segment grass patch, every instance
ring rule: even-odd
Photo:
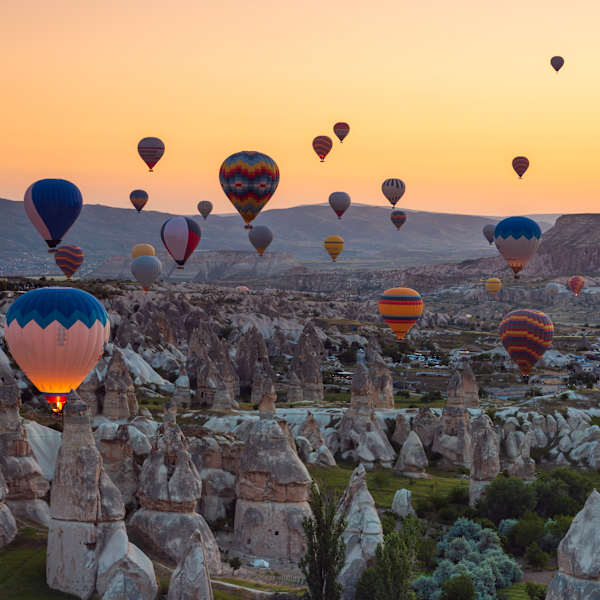
[[[213,588],[213,592],[214,600],[239,600],[247,597],[244,595],[242,590],[225,590]]]
[[[530,600],[526,590],[526,585],[523,583],[516,583],[511,586],[502,590],[506,592],[506,596],[507,600]]]
[[[351,397],[351,392],[334,392],[324,391],[324,402],[328,403],[345,404],[349,404]]]
[[[212,581],[219,581],[233,584],[257,590],[263,591],[295,594],[295,593],[299,594],[303,592],[305,588],[291,587],[252,581],[233,577],[220,577]]]

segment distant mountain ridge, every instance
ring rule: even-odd
[[[274,241],[266,252],[286,255],[282,262],[294,261],[312,269],[331,269],[332,265],[322,246],[325,237],[332,234],[341,235],[345,240],[345,247],[336,264],[337,269],[344,270],[396,268],[495,256],[497,251],[484,240],[481,230],[485,224],[500,220],[487,217],[412,211],[401,230],[397,231],[390,221],[390,206],[352,205],[340,221],[327,205],[306,205],[283,209],[264,210],[254,223],[268,225],[274,231]],[[128,257],[132,246],[140,242],[152,243],[157,250],[164,250],[159,236],[162,223],[173,214],[144,209],[139,215],[134,210],[97,205],[84,204],[82,214],[65,239],[65,243],[80,245],[84,249],[85,259],[82,274],[93,272],[110,258]],[[21,274],[60,273],[40,236],[26,217],[22,202],[0,199],[0,259],[0,274]],[[191,215],[201,226],[202,237],[195,260],[201,260],[202,251],[252,251],[239,215],[210,215],[206,221],[199,215]],[[553,223],[540,221],[541,229],[547,229]]]

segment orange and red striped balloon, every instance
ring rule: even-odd
[[[529,161],[526,157],[522,156],[518,156],[513,159],[512,164],[513,168],[521,179],[523,175],[529,167]]]
[[[350,130],[350,126],[345,122],[337,122],[333,127],[333,131],[342,144],[345,138],[348,134]]]
[[[417,321],[421,315],[423,310],[423,302],[419,293],[413,289],[402,287],[396,287],[384,291],[379,300],[378,309],[384,320],[394,333],[398,339],[402,340]]]
[[[65,245],[60,247],[55,254],[55,261],[58,267],[61,269],[68,279],[70,279],[84,261],[84,253],[80,247],[73,245]]]
[[[585,279],[581,276],[575,275],[570,277],[567,284],[569,288],[574,294],[577,297],[583,288],[585,284]]]
[[[314,150],[319,157],[322,163],[332,147],[332,140],[327,136],[318,136],[314,138],[312,144]]]

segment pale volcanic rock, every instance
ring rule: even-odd
[[[296,345],[294,353],[290,367],[290,371],[295,372],[301,383],[303,395],[303,400],[307,402],[321,402],[324,396],[324,392],[322,376],[320,365],[320,358],[324,353],[324,348],[313,324],[308,321]]]
[[[0,472],[0,549],[10,543],[16,536],[18,529],[14,517],[9,508],[4,501],[8,490],[7,486],[1,471]]]
[[[293,405],[296,403],[303,401],[303,397],[302,386],[299,377],[293,370],[290,375],[288,384],[287,393],[287,400],[288,404]]]
[[[377,396],[377,392],[373,386],[370,376],[369,371],[364,363],[358,362],[353,374],[351,390],[351,407],[359,410],[363,409],[370,410],[374,409]]]
[[[171,576],[168,595],[168,600],[212,600],[213,596],[210,577],[206,559],[206,550],[201,532],[197,529],[190,537],[178,562],[177,567]]]
[[[548,589],[546,600],[592,600],[600,597],[600,495],[595,489],[588,498],[584,507],[575,517],[566,535],[560,543],[558,549],[558,561],[559,571],[553,579]]]
[[[122,354],[118,349],[114,349],[113,354],[104,379],[104,387],[105,391],[103,401],[103,409],[102,414],[106,417],[113,420],[121,420],[136,416],[138,408],[133,379],[132,379]]]
[[[468,409],[479,408],[479,387],[474,374],[468,361],[463,360],[458,367],[453,373],[448,384],[447,393],[448,398],[445,406],[455,406]]]
[[[250,387],[254,385],[254,375],[258,369],[265,377],[273,377],[274,375],[269,359],[267,348],[264,338],[260,331],[255,326],[251,326],[246,332],[242,334],[237,347],[235,358],[236,368],[240,386],[245,387]]]
[[[473,421],[473,457],[470,474],[470,505],[474,506],[483,493],[485,488],[500,472],[500,446],[498,436],[494,430],[493,425],[488,415],[482,414]]]
[[[375,503],[368,489],[366,481],[366,472],[363,465],[359,465],[353,472],[347,487],[337,507],[337,513],[346,519],[346,528],[343,535],[346,546],[346,562],[337,579],[343,587],[344,599],[351,599],[354,595],[355,587],[362,573],[374,556],[378,545],[383,542],[383,531]]]
[[[398,413],[395,420],[394,431],[392,435],[391,441],[398,449],[401,448],[411,431],[410,420],[406,418],[405,414]]]
[[[191,395],[189,383],[189,378],[186,373],[185,369],[180,369],[175,384],[175,390],[171,400],[173,402],[179,407],[189,409],[191,406]]]
[[[534,478],[535,468],[535,462],[530,455],[531,444],[533,436],[532,432],[514,431],[510,431],[506,436],[504,440],[502,457],[502,467],[512,476],[530,480]]]
[[[412,491],[405,489],[396,490],[393,500],[391,510],[396,515],[401,518],[405,518],[408,516],[417,516],[411,502]]]
[[[394,409],[394,395],[393,380],[389,369],[380,353],[380,347],[375,338],[370,338],[366,354],[370,378],[375,391],[374,404],[374,408],[379,409]]]
[[[275,405],[277,400],[277,395],[273,381],[268,377],[263,380],[261,385],[262,397],[258,408],[259,412],[268,412],[274,415],[276,409]]]
[[[78,393],[82,401],[84,401],[88,406],[92,419],[98,414],[100,402],[102,397],[103,387],[98,376],[97,370],[94,368],[78,388]]]
[[[472,443],[470,421],[470,414],[466,408],[454,405],[446,405],[442,413],[441,421],[433,442],[432,450],[442,455],[442,464],[446,466],[453,467],[459,466],[469,468],[472,460]]]
[[[336,462],[334,457],[326,443],[318,423],[311,411],[307,411],[306,417],[304,421],[296,431],[296,443],[300,455],[303,461],[307,464],[317,464],[325,466],[335,466]]]
[[[415,431],[424,447],[429,447],[432,445],[441,420],[441,417],[435,413],[432,409],[424,407],[420,407],[416,416],[413,418],[412,425],[413,430]]]
[[[419,437],[415,431],[411,431],[399,454],[398,459],[394,467],[395,471],[404,476],[414,478],[428,478],[429,476],[425,471],[428,465],[428,460],[422,443]]]

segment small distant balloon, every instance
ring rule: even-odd
[[[234,289],[239,292],[248,292],[250,291],[248,287],[244,285],[239,285],[234,288]]]
[[[155,250],[153,246],[149,244],[145,243],[140,243],[133,246],[131,254],[133,260],[141,256],[155,256]]]
[[[585,279],[581,276],[575,275],[570,277],[567,284],[569,289],[573,292],[576,297],[577,297],[583,288],[585,284]]]
[[[324,245],[325,249],[328,253],[333,261],[335,262],[344,247],[344,239],[336,235],[332,235],[327,237],[324,241]]]
[[[551,65],[557,73],[560,70],[564,64],[564,61],[563,57],[559,56],[553,56],[550,61]]]
[[[332,140],[327,136],[318,136],[314,138],[312,144],[314,150],[323,163],[325,158],[330,151],[332,147]]]
[[[490,245],[493,244],[494,238],[494,234],[495,226],[491,224],[488,224],[484,226],[483,230],[483,234],[486,239],[489,243]]]
[[[179,269],[183,269],[183,266],[198,244],[201,237],[201,231],[199,225],[193,220],[189,218],[181,216],[177,216],[169,219],[163,223],[161,230],[161,238],[165,247],[177,264]]]
[[[393,207],[394,207],[401,198],[405,192],[405,186],[404,182],[400,179],[394,178],[390,178],[385,180],[382,184],[382,191],[384,195],[388,200]]]
[[[345,122],[337,122],[333,127],[333,131],[342,144],[345,138],[348,134],[350,130],[350,126]]]
[[[248,234],[249,240],[257,251],[259,256],[263,256],[264,252],[273,240],[273,233],[269,227],[262,225],[258,225],[251,229]]]
[[[143,255],[134,259],[131,265],[131,271],[136,280],[140,283],[144,291],[148,291],[152,285],[160,275],[162,270],[162,265],[160,261],[156,256],[148,255]]]
[[[84,254],[82,250],[79,246],[71,245],[66,245],[59,247],[55,255],[55,261],[57,265],[63,272],[69,280],[82,264],[84,260]]]
[[[512,164],[513,168],[521,179],[523,175],[527,170],[530,163],[526,156],[518,156],[513,159]]]
[[[340,220],[342,216],[349,207],[351,203],[351,198],[347,193],[343,192],[333,192],[329,197],[329,201],[330,205]]]
[[[552,295],[557,295],[561,290],[561,286],[556,282],[549,282],[545,287],[546,292]]]
[[[493,297],[499,292],[502,287],[502,281],[498,278],[488,278],[485,283],[485,287],[489,294]]]
[[[164,142],[156,137],[145,137],[138,144],[138,152],[143,161],[145,162],[148,167],[150,172],[152,172],[153,168],[163,155],[165,150]]]
[[[203,200],[205,201],[200,201],[197,206],[198,211],[202,215],[205,220],[212,211],[213,207],[212,203],[209,201]]]
[[[146,204],[148,200],[148,195],[146,191],[139,189],[135,189],[130,194],[130,201],[139,214],[143,208]]]
[[[390,218],[395,227],[399,230],[406,221],[407,217],[405,212],[401,210],[393,209]]]

